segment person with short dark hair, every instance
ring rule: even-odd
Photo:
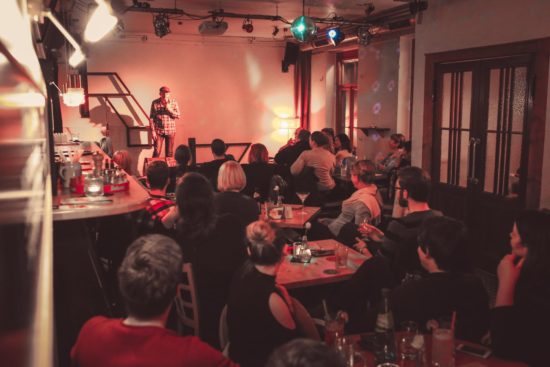
[[[154,100],[151,105],[150,116],[152,124],[151,129],[153,136],[154,148],[153,157],[160,157],[163,141],[165,144],[165,157],[171,157],[173,153],[173,148],[176,131],[176,125],[175,120],[180,118],[180,113],[177,101],[171,97],[171,92],[170,88],[166,86],[162,86],[159,91],[160,98]]]
[[[328,346],[324,343],[309,339],[295,339],[276,349],[271,355],[265,367],[343,367],[347,366],[341,353],[337,350]]]
[[[189,148],[187,145],[181,144],[176,149],[174,154],[174,158],[176,162],[176,167],[170,167],[170,181],[167,190],[170,193],[174,193],[177,185],[177,181],[186,173],[195,170],[196,168],[189,165],[191,158],[191,153]]]
[[[333,189],[336,185],[332,175],[335,164],[335,157],[331,152],[324,148],[328,145],[329,141],[326,135],[321,132],[317,131],[310,135],[310,144],[311,150],[303,151],[290,168],[292,175],[298,176],[303,172],[306,167],[310,167],[313,171],[318,181],[317,186],[318,191],[323,192],[327,192]]]
[[[373,226],[365,224],[359,228],[362,233],[376,243],[376,255],[382,256],[388,259],[390,263],[397,282],[401,281],[406,276],[414,276],[425,273],[420,265],[416,251],[418,244],[417,238],[423,222],[428,218],[435,216],[442,216],[441,212],[431,209],[428,203],[431,189],[431,178],[427,172],[418,167],[406,167],[399,170],[395,188],[399,206],[408,208],[408,213],[405,217],[391,219],[385,232]],[[368,251],[365,243],[361,241],[355,246],[361,251]]]
[[[262,221],[257,221],[248,225],[246,232],[249,245],[247,249],[248,253],[248,260],[234,276],[227,305],[227,321],[230,341],[229,350],[229,356],[243,367],[263,366],[273,349],[299,336],[292,309],[292,302],[285,288],[276,284],[276,276],[284,256],[284,240],[278,236],[274,227],[269,223]]]
[[[217,214],[215,208],[214,193],[208,180],[200,174],[191,172],[184,175],[176,191],[176,199],[179,218],[177,225],[177,239],[183,251],[185,261],[190,262],[193,266],[199,302],[200,322],[200,336],[202,340],[217,348],[219,344],[218,326],[221,312],[227,301],[232,277],[244,262],[246,258],[246,250],[244,236],[244,226],[241,220],[232,214]]]
[[[83,367],[138,366],[188,366],[192,367],[207,366],[236,366],[218,351],[204,343],[199,338],[192,336],[182,337],[164,327],[175,295],[181,272],[182,256],[180,248],[171,238],[160,235],[149,235],[138,238],[130,245],[118,273],[119,287],[129,315],[124,319],[111,319],[101,316],[92,317],[82,328],[75,344],[71,351],[72,365]]]
[[[495,304],[495,308],[491,312],[491,331],[492,347],[495,353],[502,357],[522,360],[531,366],[540,367],[549,365],[546,350],[548,338],[544,337],[550,328],[550,316],[548,312],[550,308],[550,210],[524,210],[517,217],[510,234],[511,253],[503,257],[497,269],[499,281]]]
[[[309,140],[310,136],[310,132],[306,129],[300,127],[296,129],[294,139],[290,139],[288,143],[279,149],[278,153],[274,157],[275,162],[285,167],[289,167],[295,162],[302,152],[310,149]]]
[[[221,165],[229,160],[234,160],[233,156],[226,154],[227,147],[225,143],[222,139],[217,138],[212,140],[211,145],[211,149],[214,160],[200,164],[199,172],[208,178],[214,190],[217,190],[218,173]]]
[[[172,200],[166,197],[166,190],[169,183],[169,167],[165,161],[154,161],[148,166],[146,176],[147,174],[147,180],[149,187],[149,198],[147,203],[146,210],[149,213],[151,220],[156,221],[157,219],[162,220],[169,212],[175,204]]]

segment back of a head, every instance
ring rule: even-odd
[[[211,149],[213,154],[217,156],[221,156],[225,154],[227,148],[225,143],[223,140],[219,139],[214,139],[211,143]]]
[[[431,189],[431,179],[429,174],[425,171],[418,167],[411,166],[409,167],[404,167],[398,171],[398,178],[399,184],[402,190],[408,190],[409,198],[419,202],[428,202]]]
[[[131,158],[128,151],[126,150],[117,150],[113,155],[113,156],[112,160],[121,168],[127,173],[131,175],[131,165],[132,163]]]
[[[344,149],[350,151],[348,152],[352,152],[351,141],[349,137],[345,134],[343,133],[336,135],[336,138],[338,138],[341,144],[341,149]]]
[[[316,131],[311,134],[311,140],[315,142],[318,147],[323,147],[329,144],[329,141],[327,135],[319,131]]]
[[[333,140],[335,136],[334,130],[333,128],[324,128],[320,131],[326,134],[332,138]]]
[[[182,264],[182,256],[180,248],[174,240],[162,235],[153,234],[139,237],[128,248],[124,259],[118,271],[118,278],[120,290],[130,315],[145,320],[161,315],[170,305],[175,295]]]
[[[239,163],[231,160],[226,162],[221,165],[218,173],[217,182],[217,187],[220,192],[231,191],[239,191],[243,190],[246,185],[246,177],[244,171]]]
[[[269,155],[267,149],[264,144],[258,143],[251,145],[248,159],[249,163],[257,163],[255,162],[263,163],[267,163],[269,159]]]
[[[321,342],[309,339],[296,339],[277,348],[271,355],[265,367],[344,367],[346,364],[342,356],[336,349],[332,348]]]
[[[516,224],[521,240],[523,246],[528,247],[525,263],[522,269],[540,275],[545,274],[550,275],[550,211],[546,210],[525,210],[520,213],[516,219]]]
[[[179,165],[184,167],[187,166],[191,158],[190,148],[186,145],[182,144],[177,147],[175,151],[174,156],[175,159],[178,164]]]
[[[261,220],[249,224],[246,229],[246,235],[249,243],[250,257],[251,262],[256,265],[264,265],[268,266],[277,264],[282,259],[284,244],[284,240],[279,236],[275,227],[271,224]]]
[[[310,131],[306,130],[307,129],[302,129],[298,134],[298,140],[303,141],[308,141],[311,135]]]
[[[354,163],[352,167],[352,173],[357,176],[360,181],[366,184],[371,184],[374,182],[376,170],[376,167],[374,163],[368,160],[361,160]]]
[[[214,200],[214,192],[208,179],[199,173],[190,172],[183,176],[176,190],[176,203],[178,207],[183,226],[185,231],[191,231],[192,235],[197,235],[203,233],[206,229],[211,227],[215,217]]]
[[[423,251],[433,258],[440,269],[446,271],[453,273],[458,273],[470,271],[470,263],[468,253],[468,237],[465,225],[461,222],[455,219],[444,216],[436,216],[428,218],[424,221],[418,238],[418,242]]]
[[[149,185],[151,189],[164,189],[168,182],[169,176],[170,174],[168,164],[164,161],[154,161],[148,166],[147,171],[147,178]]]
[[[395,133],[390,136],[390,139],[396,143],[398,149],[399,148],[403,148],[404,142],[405,144],[406,139],[404,135],[400,133]]]

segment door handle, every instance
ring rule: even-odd
[[[476,171],[477,145],[481,143],[481,140],[478,138],[471,137],[469,141],[469,144],[472,148],[472,164],[471,171],[470,169],[471,174],[468,180],[469,180],[470,184],[475,185],[479,184],[479,179],[475,178]]]

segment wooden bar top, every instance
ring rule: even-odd
[[[285,206],[289,206],[292,208],[293,218],[287,219],[275,220],[271,219],[267,219],[265,213],[265,206],[263,204],[260,218],[275,223],[278,227],[283,228],[290,228],[299,229],[304,228],[305,223],[309,221],[320,209],[320,207],[313,207],[305,206],[303,215],[302,213],[302,205],[295,205],[285,204]]]
[[[65,191],[59,191],[58,195],[52,198],[54,208],[52,212],[54,221],[58,221],[93,218],[100,217],[123,214],[143,209],[146,205],[149,195],[146,189],[139,183],[135,177],[128,175],[129,187],[129,191],[122,192],[106,195],[100,198],[104,201],[88,202],[86,197]],[[92,162],[92,155],[88,155],[80,157],[80,162]],[[78,197],[79,203],[73,204],[63,204],[68,199],[73,199]],[[97,151],[107,157],[94,143],[91,150]]]
[[[313,257],[310,263],[305,264],[296,262],[291,262],[292,255],[287,255],[282,264],[277,275],[277,282],[289,289],[339,282],[349,279],[367,258],[350,248],[348,248],[348,260],[346,268],[338,269],[338,273],[332,273],[335,268],[335,255],[319,257]],[[309,243],[311,249],[330,250],[334,249],[338,243],[337,241],[330,239],[329,240],[311,241]]]

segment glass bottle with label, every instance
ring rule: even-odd
[[[397,360],[397,350],[394,332],[394,323],[393,314],[390,307],[389,300],[390,289],[382,289],[382,300],[377,317],[375,329],[376,337],[376,346],[375,353],[377,364],[396,362]]]

